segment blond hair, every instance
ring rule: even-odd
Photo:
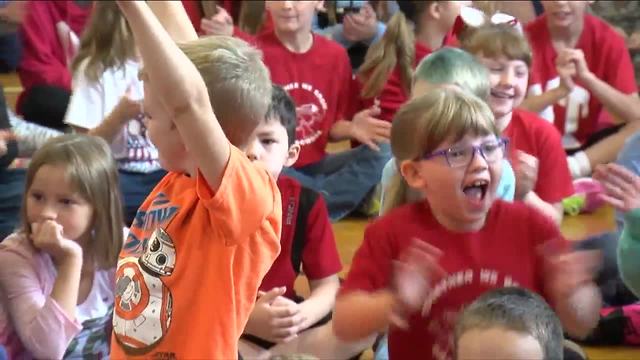
[[[392,123],[391,138],[391,148],[398,165],[405,160],[418,160],[423,154],[432,152],[445,141],[449,140],[458,141],[467,135],[487,136],[491,134],[500,135],[495,125],[493,115],[487,104],[476,96],[457,87],[437,87],[403,105],[396,114]],[[382,206],[382,214],[405,203],[408,185],[399,171],[393,176]]]
[[[389,21],[382,39],[371,46],[368,50],[358,74],[364,83],[361,95],[365,98],[371,98],[379,95],[390,75],[397,65],[399,67],[401,84],[404,90],[409,94],[412,80],[413,67],[415,59],[415,38],[413,29],[419,26],[416,21],[427,7],[435,1],[406,1],[412,5],[414,12],[409,19],[401,9],[396,12]]]
[[[242,40],[226,36],[209,36],[179,45],[182,50],[195,65],[205,82],[214,112],[222,128],[230,142],[236,146],[244,145],[253,131],[264,118],[271,99],[272,87],[269,71],[262,61],[262,53]]]
[[[498,58],[503,56],[510,60],[519,60],[525,62],[529,68],[532,62],[532,54],[531,49],[524,35],[516,28],[509,24],[494,24],[490,22],[478,28],[470,28],[466,30],[464,35],[461,39],[461,47],[475,56],[481,55],[488,58]]]
[[[105,71],[112,68],[122,69],[128,60],[135,58],[136,52],[133,34],[126,20],[120,11],[115,1],[100,1],[95,3],[87,27],[82,36],[78,52],[71,65],[71,69],[74,74],[80,69],[82,64],[86,63],[83,69],[84,75],[90,83],[97,83]]]
[[[67,176],[75,191],[93,207],[92,231],[93,235],[89,248],[84,250],[89,252],[99,269],[109,269],[115,267],[123,242],[123,226],[122,205],[119,187],[118,172],[108,144],[102,138],[93,136],[77,134],[67,134],[49,140],[34,154],[27,171],[25,193],[29,191],[33,183],[34,178],[39,169],[45,165],[62,166],[66,168]],[[27,224],[27,196],[24,196],[21,213],[23,230],[27,235],[31,234],[30,224]]]

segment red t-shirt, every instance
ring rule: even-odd
[[[422,310],[409,318],[410,329],[406,331],[392,327],[389,331],[389,354],[391,359],[451,359],[453,350],[453,330],[459,312],[483,293],[493,288],[518,285],[543,295],[543,265],[537,247],[547,241],[558,241],[559,246],[567,246],[557,226],[536,210],[521,203],[508,203],[497,200],[493,205],[483,229],[474,233],[453,233],[441,226],[433,216],[426,202],[414,203],[400,207],[370,224],[365,231],[364,241],[354,257],[349,275],[344,283],[339,296],[357,290],[375,292],[392,286],[392,261],[397,260],[414,238],[420,239],[440,249],[443,254],[439,263],[449,276],[436,283]]]
[[[62,1],[29,1],[26,6],[26,14],[20,30],[20,35],[22,46],[22,59],[17,71],[24,90],[19,99],[17,108],[20,109],[22,100],[26,93],[35,85],[50,85],[71,91],[71,74],[69,68],[70,64],[67,60],[67,50],[63,48],[57,29],[58,23],[65,23],[77,37],[81,38],[83,31],[92,11],[92,5],[80,6],[72,0]]]
[[[300,156],[294,167],[299,167],[320,161],[326,154],[325,149],[329,139],[329,132],[336,121],[350,119],[350,101],[352,78],[351,66],[346,50],[339,44],[320,35],[313,34],[313,45],[307,52],[299,54],[289,51],[280,41],[273,31],[256,36],[256,44],[263,51],[264,61],[271,73],[271,78],[274,83],[283,86],[296,103],[298,124],[296,131],[296,138],[301,147]]]
[[[517,166],[514,151],[520,150],[536,157],[539,161],[538,178],[534,190],[541,199],[550,203],[556,203],[574,193],[572,178],[569,171],[565,152],[562,146],[562,140],[560,134],[554,126],[534,113],[519,109],[514,109],[511,121],[502,134],[509,139],[509,147],[512,159],[511,163]]]
[[[575,48],[582,50],[589,68],[597,77],[623,93],[628,94],[637,92],[633,66],[623,38],[615,32],[613,28],[595,16],[586,14],[584,18],[584,28]],[[554,123],[562,135],[573,135],[581,145],[595,132],[613,124],[609,115],[604,115],[603,106],[597,98],[576,79],[576,86],[568,97],[560,101],[551,108],[545,109],[542,113],[544,118]],[[560,80],[556,71],[555,61],[557,54],[553,47],[546,17],[544,15],[526,25],[526,31],[534,56],[529,93],[536,95],[559,86]],[[565,144],[570,147],[578,144]]]
[[[293,267],[292,256],[293,247],[298,217],[302,205],[307,207],[306,230],[304,236],[304,245],[301,258],[302,270],[309,280],[316,280],[340,273],[342,267],[338,253],[334,236],[324,199],[318,195],[313,203],[301,204],[300,199],[302,188],[299,182],[294,179],[284,176],[280,176],[277,182],[282,198],[283,215],[281,242],[281,251],[260,285],[261,290],[268,291],[276,287],[287,286],[287,291],[284,296],[294,299],[296,294],[294,288],[294,284],[299,272]]]

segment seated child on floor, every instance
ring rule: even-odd
[[[542,297],[526,289],[518,287],[505,287],[488,291],[479,297],[464,309],[457,321],[454,336],[455,355],[457,360],[488,359],[542,360],[563,359],[563,341],[564,337],[561,323],[557,316],[551,308]]]
[[[412,97],[419,97],[435,86],[442,85],[457,85],[471,92],[483,100],[488,99],[490,87],[488,70],[471,55],[463,50],[450,47],[445,47],[426,56],[417,67],[413,78]],[[516,187],[514,171],[506,158],[503,162],[503,171],[497,191],[497,196],[504,200],[513,201]],[[398,172],[396,160],[392,159],[385,165],[382,176],[382,196],[381,201],[384,210],[384,200],[385,192],[393,175]],[[408,189],[408,201],[419,200],[418,192]]]
[[[350,344],[337,341],[331,330],[331,316],[339,284],[338,274],[342,267],[324,200],[318,193],[301,185],[296,180],[281,174],[283,167],[292,165],[297,159],[300,148],[295,141],[296,118],[295,105],[287,93],[279,86],[274,86],[271,104],[264,121],[259,125],[247,149],[248,159],[265,165],[276,180],[281,194],[284,219],[281,240],[281,252],[262,281],[259,296],[239,343],[240,354],[245,358],[249,358],[302,353],[313,355],[319,358],[349,358],[364,350],[373,341]],[[302,274],[306,275],[311,293],[306,299],[299,296],[294,289],[295,279]]]

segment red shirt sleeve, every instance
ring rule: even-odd
[[[338,73],[340,77],[337,100],[338,100],[338,105],[336,109],[336,118],[334,119],[334,123],[339,120],[351,120],[353,105],[353,101],[357,101],[357,98],[353,98],[353,93],[354,79],[350,62],[346,51],[340,48],[338,61],[340,68]]]
[[[574,194],[574,190],[572,178],[569,170],[565,151],[562,146],[562,142],[560,134],[554,126],[550,124],[547,126],[541,126],[538,136],[540,140],[539,153],[539,164],[538,177],[534,191],[543,200],[550,203],[558,203],[563,199]],[[540,118],[534,118],[530,120],[543,122],[545,121]]]
[[[308,216],[306,231],[307,232],[305,245],[302,258],[302,264],[305,275],[311,280],[321,279],[339,273],[342,267],[338,252],[334,235],[329,219],[328,212],[324,199],[319,195]]]
[[[49,14],[49,5],[43,1],[28,1],[26,14],[20,32],[23,47],[22,60],[18,69],[18,73],[22,84],[26,90],[36,85],[51,85],[71,90],[71,75],[66,63],[66,59],[59,41],[54,20]]]
[[[340,290],[340,294],[344,294],[356,290],[360,290],[371,292],[382,289],[390,285],[391,279],[392,260],[394,259],[393,248],[391,242],[392,239],[384,229],[382,222],[376,222],[365,229],[364,240],[354,257],[349,273]]]
[[[637,93],[638,91],[635,79],[634,69],[629,52],[623,38],[611,30],[611,34],[609,36],[607,50],[602,52],[601,55],[607,57],[604,76],[602,80],[623,93],[628,94]]]

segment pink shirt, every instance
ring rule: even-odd
[[[50,296],[55,282],[56,272],[53,262],[49,255],[39,251],[21,234],[12,234],[0,244],[0,323],[0,342],[6,349],[10,359],[48,358],[61,359],[74,339],[83,329],[81,312],[105,308],[104,304],[96,304],[102,301],[106,303],[113,302],[113,298],[105,300],[103,295],[97,296],[99,284],[104,276],[113,280],[113,271],[97,271],[91,292],[86,301],[78,306],[78,316],[74,319],[69,318],[58,304]],[[89,300],[94,303],[88,305]]]

